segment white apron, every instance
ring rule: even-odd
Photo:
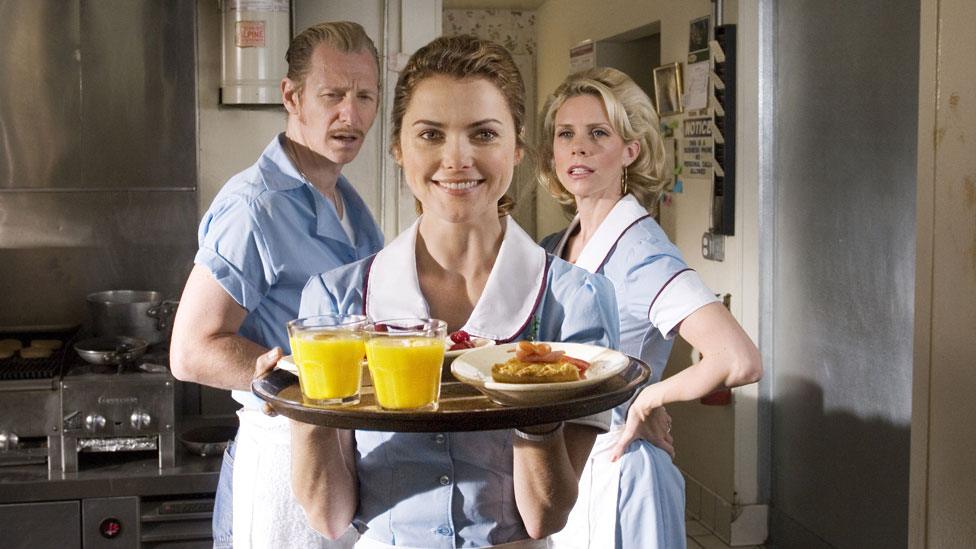
[[[291,486],[290,424],[284,416],[270,417],[257,410],[244,408],[237,412],[240,419],[233,475],[233,545],[235,549],[273,549],[286,548],[319,549],[352,549],[359,534],[351,527],[341,539],[332,542],[311,529],[300,506],[295,500]]]
[[[552,549],[599,549],[612,546],[615,538],[617,506],[617,500],[620,478],[620,462],[611,462],[610,457],[621,430],[616,430],[598,436],[581,476],[577,501],[570,514],[565,529],[551,536],[548,547]]]

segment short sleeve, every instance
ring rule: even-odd
[[[653,240],[640,240],[632,243],[622,261],[616,260],[607,264],[605,271],[612,280],[621,282],[618,292],[618,298],[621,302],[621,315],[633,319],[647,320],[666,338],[674,337],[673,330],[683,319],[702,306],[716,300],[713,294],[704,284],[697,273],[686,264],[672,244]]]
[[[271,267],[274,263],[259,224],[243,199],[229,198],[211,207],[201,223],[199,234],[199,249],[195,257],[195,263],[207,268],[230,296],[248,311],[253,311],[274,283],[275,275]]]
[[[667,282],[657,295],[648,308],[648,317],[651,323],[658,328],[665,337],[669,339],[673,338],[675,327],[692,313],[707,304],[718,301],[715,295],[703,282],[697,272],[688,269],[678,273]]]

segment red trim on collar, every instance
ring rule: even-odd
[[[618,236],[615,242],[608,250],[606,255],[594,272],[597,273],[601,270],[609,259],[613,251],[616,247],[620,240],[629,230],[642,221],[653,216],[648,214],[637,219],[625,228]]]
[[[554,256],[547,252],[546,255],[546,261],[540,286],[535,302],[529,316],[520,328],[510,337],[500,340],[496,340],[496,343],[506,343],[511,342],[523,332],[527,326],[531,323],[540,304],[546,288],[547,288],[548,272],[551,262]]]
[[[655,303],[657,299],[663,291],[676,277],[685,272],[694,270],[689,267],[681,270],[676,273],[669,278],[665,284],[661,286],[661,287],[650,303],[648,310],[647,316],[650,317],[650,311]]]

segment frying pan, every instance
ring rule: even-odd
[[[135,361],[145,353],[148,345],[144,339],[122,336],[107,336],[83,340],[74,344],[74,348],[81,358],[90,363],[98,365],[119,365]]]
[[[179,439],[184,446],[192,453],[200,456],[204,456],[220,455],[226,448],[229,441],[235,437],[238,426],[220,425],[191,428],[179,435]]]

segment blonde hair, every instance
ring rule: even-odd
[[[447,76],[459,79],[482,78],[494,85],[504,97],[513,120],[516,134],[516,146],[527,153],[528,149],[524,139],[525,110],[525,87],[520,73],[508,50],[496,43],[469,35],[456,35],[437,38],[413,54],[400,75],[395,88],[392,111],[392,133],[391,146],[394,151],[400,147],[400,135],[404,115],[416,89],[420,82],[434,76]],[[506,193],[498,202],[499,217],[510,213],[515,205],[515,200]],[[416,210],[421,214],[421,207],[418,201]]]
[[[369,52],[376,64],[377,75],[380,75],[378,52],[372,40],[366,33],[362,26],[357,23],[346,21],[335,21],[316,24],[304,30],[292,39],[285,57],[288,64],[287,78],[295,84],[295,88],[299,93],[303,90],[306,78],[310,68],[312,55],[319,45],[325,43],[340,52],[346,53]]]
[[[651,214],[656,213],[660,195],[666,182],[664,143],[659,131],[659,119],[650,99],[630,77],[615,68],[598,67],[571,75],[558,87],[548,99],[544,107],[539,150],[541,160],[537,180],[562,206],[564,210],[571,214],[576,212],[575,197],[560,183],[553,164],[553,142],[555,135],[555,115],[568,98],[584,95],[591,95],[601,100],[608,114],[610,124],[626,143],[637,141],[641,147],[637,157],[626,169],[626,188]]]

